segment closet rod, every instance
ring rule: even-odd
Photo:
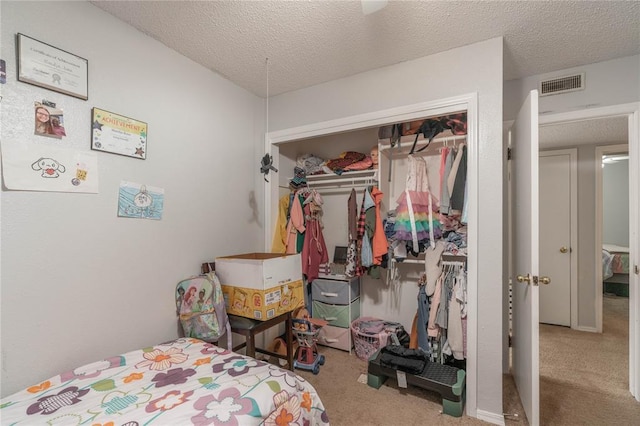
[[[458,255],[447,253],[443,253],[441,256],[441,260],[445,262],[457,262],[464,263],[468,260],[466,255]]]
[[[444,266],[465,266],[465,262],[457,261],[443,261],[440,263]]]
[[[425,151],[430,151],[432,148],[437,147],[439,148],[444,147],[450,142],[454,142],[467,139],[467,135],[455,135],[451,136],[439,137],[434,138],[427,149],[417,154],[425,153]],[[408,154],[413,144],[413,141],[404,143],[399,147],[393,147],[389,144],[379,144],[379,150],[381,152],[390,151],[390,153],[395,154]],[[426,139],[419,139],[416,148],[420,149],[419,148],[424,145],[427,141]],[[403,152],[406,150],[408,152]]]
[[[342,186],[334,186],[319,188],[312,188],[321,194],[325,194],[345,192],[349,192],[353,189],[363,189],[372,186],[376,186],[371,184],[358,184],[360,185]]]
[[[364,183],[354,184],[337,185],[317,186],[310,185],[306,188],[312,189],[321,193],[324,193],[328,191],[334,191],[338,192],[343,191],[350,191],[351,189],[355,189],[366,188],[372,186],[377,186],[377,182],[362,182]],[[279,189],[285,189],[289,190],[292,189],[288,186],[279,185]]]
[[[425,264],[426,261],[423,259],[412,259],[406,258],[401,261],[397,261],[396,264],[408,263],[411,264]]]
[[[311,182],[309,181],[306,183],[311,187],[320,187],[326,184],[337,184],[341,186],[360,184],[365,184],[371,182],[378,182],[373,179],[369,176],[370,177],[362,177],[358,178],[356,177],[348,179],[340,178],[320,180]]]

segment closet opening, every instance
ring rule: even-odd
[[[360,318],[375,318],[397,323],[409,333],[417,316],[417,302],[421,281],[426,276],[435,282],[444,271],[459,274],[466,272],[466,310],[464,338],[460,337],[460,350],[456,354],[466,353],[455,365],[466,370],[466,414],[476,417],[477,292],[475,287],[477,272],[476,250],[477,244],[477,98],[474,94],[435,103],[427,103],[269,133],[266,139],[266,147],[279,171],[277,179],[265,184],[266,229],[265,238],[267,252],[272,250],[277,228],[280,200],[291,199],[292,182],[297,183],[295,169],[318,166],[318,158],[324,161],[348,158],[354,152],[371,157],[378,156],[377,167],[329,174],[306,173],[305,189],[310,195],[319,194],[322,203],[321,218],[323,239],[330,265],[319,271],[318,279],[325,285],[338,274],[351,290],[351,298],[344,302],[348,323]],[[357,213],[366,199],[365,192],[375,188],[381,192],[379,207],[383,227],[391,222],[387,213],[402,205],[398,202],[407,191],[408,177],[416,167],[424,173],[433,202],[429,211],[427,204],[415,223],[430,225],[409,232],[399,246],[412,247],[417,233],[428,238],[415,245],[416,251],[405,255],[401,260],[389,248],[386,266],[378,271],[379,278],[374,274],[357,275],[359,281],[356,287],[351,281],[352,275],[340,265],[331,264],[337,251],[352,244],[348,210],[349,200],[355,193]],[[443,240],[442,230],[433,231],[440,226],[441,166],[446,164],[446,153],[454,153],[461,152],[457,166],[465,159],[465,185],[458,186],[467,205],[464,242],[455,252],[447,251],[452,258],[441,256],[447,243],[453,247],[461,238],[452,236],[450,241]],[[417,140],[414,132],[420,123],[463,114],[466,125],[465,134],[457,130],[427,131],[427,138],[421,133]],[[351,333],[351,342],[345,343],[340,335],[332,335],[325,339],[326,346],[355,352],[358,357],[357,334]],[[444,363],[448,355],[441,351],[449,345],[446,332],[432,354],[440,362]],[[308,292],[307,305],[317,310],[325,309],[312,290]],[[385,134],[391,126],[400,124],[405,131],[404,135]],[[444,290],[449,298],[455,289],[452,285]],[[459,216],[463,214],[463,205],[459,205]],[[435,256],[436,241],[440,250]],[[356,298],[353,288],[360,289]],[[445,237],[455,229],[447,229]],[[448,360],[452,366],[456,358]],[[455,227],[454,220],[447,225]],[[346,328],[344,322],[337,327]],[[459,311],[462,305],[454,305]]]

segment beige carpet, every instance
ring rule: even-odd
[[[615,296],[605,296],[603,303],[603,334],[575,331],[564,327],[541,325],[540,330],[540,401],[541,425],[640,425],[640,404],[630,395],[628,376],[628,307],[629,299]]]
[[[542,425],[640,425],[640,404],[633,399],[628,391],[628,298],[604,297],[604,334],[574,331],[565,327],[540,325],[540,404]],[[482,425],[482,421],[464,416],[458,418],[442,414],[441,397],[436,393],[415,388],[399,389],[395,380],[389,379],[379,390],[357,381],[361,374],[366,374],[367,365],[353,354],[321,346],[318,350],[325,355],[326,361],[317,377],[308,371],[296,370],[299,374],[313,384],[324,402],[332,425],[426,425],[435,424]],[[509,425],[528,425],[512,376],[505,374],[503,384],[505,423]]]
[[[295,371],[313,384],[324,403],[332,426],[352,425],[428,425],[433,424],[480,425],[487,424],[476,419],[464,416],[459,418],[441,414],[442,404],[439,394],[422,390],[417,388],[399,389],[395,380],[389,378],[380,389],[371,388],[366,383],[359,383],[358,378],[367,371],[367,363],[346,352],[321,346],[318,350],[326,356],[326,363],[320,368],[320,372],[316,377],[310,372],[302,370]]]

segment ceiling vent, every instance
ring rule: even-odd
[[[571,92],[584,89],[585,85],[584,81],[585,79],[585,73],[578,74],[541,81],[539,89],[540,96],[545,96]]]

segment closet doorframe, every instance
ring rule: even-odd
[[[478,283],[478,177],[479,164],[478,117],[478,94],[475,92],[458,96],[371,112],[313,124],[270,132],[265,135],[265,151],[273,157],[275,167],[279,169],[278,178],[274,177],[264,184],[265,222],[265,250],[270,251],[277,215],[280,176],[285,173],[280,166],[279,145],[301,140],[356,130],[415,120],[428,117],[445,115],[463,111],[467,111],[467,166],[469,206],[468,215],[468,256],[467,265],[469,282]],[[478,417],[477,402],[477,388],[478,370],[477,366],[478,344],[477,338],[478,330],[478,292],[477,285],[471,285],[468,289],[466,400],[466,414],[472,417]]]

